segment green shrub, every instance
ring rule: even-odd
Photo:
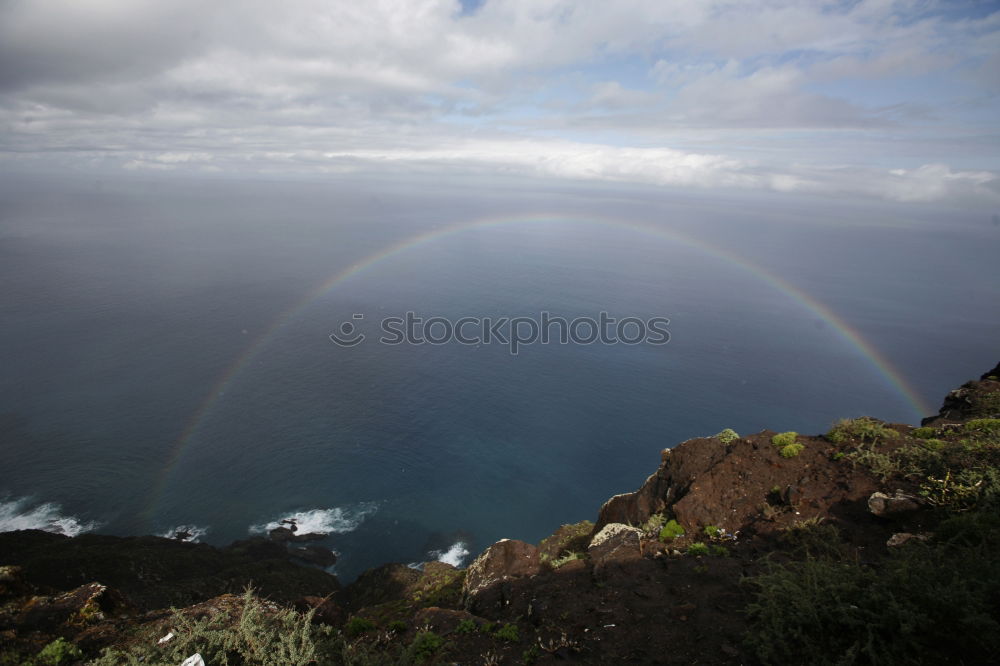
[[[59,637],[44,647],[38,654],[35,659],[35,663],[41,666],[57,666],[72,663],[83,659],[83,654],[77,646],[61,637]]]
[[[995,439],[1000,437],[1000,419],[989,418],[971,420],[965,423],[963,427],[963,431],[969,434],[990,439]]]
[[[162,645],[157,643],[160,633],[160,626],[145,628],[146,634],[123,649],[111,648],[104,650],[100,658],[90,663],[94,666],[143,666],[179,664],[196,652],[200,653],[207,664],[249,664],[302,666],[318,663],[340,663],[344,645],[332,627],[312,624],[313,612],[301,614],[291,610],[279,610],[262,602],[249,591],[244,594],[240,610],[221,610],[209,616],[195,618],[175,610],[169,621],[175,638]]]
[[[937,433],[937,429],[932,427],[919,427],[913,429],[910,433],[913,437],[921,439],[929,439],[934,437]]]
[[[738,433],[730,428],[726,428],[714,436],[716,438],[720,440],[723,444],[728,444],[739,439],[740,437]]]
[[[883,453],[867,446],[862,446],[846,455],[855,465],[860,465],[867,468],[883,481],[903,471],[898,454],[891,455]]]
[[[348,636],[352,638],[373,630],[376,628],[376,624],[370,619],[358,616],[352,616],[344,626],[344,633]]]
[[[711,556],[724,557],[729,556],[729,550],[724,546],[717,544],[712,544],[709,548]]]
[[[710,539],[714,539],[718,538],[721,533],[721,529],[715,525],[704,526],[703,530],[704,534]]]
[[[782,447],[779,452],[782,457],[787,458],[797,457],[804,448],[804,445],[799,443],[793,443]]]
[[[835,443],[842,443],[849,440],[860,440],[861,442],[873,444],[898,437],[898,433],[880,421],[869,417],[861,417],[854,419],[842,419],[836,423],[826,435],[826,439]]]
[[[695,556],[701,556],[710,554],[710,550],[708,545],[700,542],[696,542],[689,545],[686,552],[690,555]]]
[[[387,626],[388,630],[394,633],[405,633],[408,627],[405,621],[399,620],[395,620],[390,622]]]
[[[457,634],[458,633],[463,634],[467,634],[475,632],[476,628],[476,624],[474,620],[470,619],[462,619],[458,624],[455,630]]]
[[[642,526],[643,532],[648,535],[654,535],[659,533],[666,521],[666,517],[662,514],[652,514]]]
[[[515,624],[508,623],[496,630],[494,635],[498,638],[511,642],[517,642],[520,640],[518,628]]]
[[[541,656],[541,652],[537,645],[533,645],[522,652],[522,661],[525,665],[529,666],[537,662],[537,661]]]
[[[979,418],[997,418],[1000,413],[1000,391],[988,392],[976,392],[971,396],[972,408],[968,415]]]
[[[582,552],[572,552],[564,555],[551,561],[551,565],[554,570],[572,561],[584,559],[586,558],[586,554]]]
[[[443,638],[431,631],[422,631],[417,633],[413,641],[407,650],[407,656],[417,663],[422,663],[433,657],[443,646],[445,642]]]
[[[838,528],[834,525],[826,523],[819,516],[809,519],[795,522],[784,529],[780,535],[779,540],[792,556],[800,559],[805,558],[816,558],[838,560],[845,558],[848,553],[848,546],[842,539]]]
[[[798,437],[798,433],[794,431],[787,431],[774,435],[771,439],[772,444],[780,449],[792,444],[796,443],[796,438]]]
[[[659,533],[659,539],[664,542],[672,540],[685,534],[684,528],[675,520],[671,519],[662,528]]]

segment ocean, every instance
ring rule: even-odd
[[[558,187],[518,181],[333,177],[326,181],[73,178],[7,179],[0,193],[0,530],[38,527],[66,533],[171,534],[182,526],[203,542],[225,545],[295,516],[302,529],[329,532],[323,542],[341,554],[334,571],[346,582],[375,564],[443,559],[459,565],[500,537],[538,541],[563,523],[592,519],[608,496],[635,489],[656,468],[662,449],[725,429],[823,432],[835,419],[867,414],[908,424],[935,410],[945,392],[996,364],[1000,329],[999,228],[980,212],[876,202],[567,184]],[[559,342],[560,323],[547,343],[529,338],[540,318],[577,324],[575,341]],[[614,341],[589,340],[589,323],[603,315],[611,324]],[[407,314],[432,326],[394,343]],[[669,342],[640,335],[653,319],[664,320]],[[521,343],[513,354],[510,329],[484,327],[517,318]],[[451,329],[464,318],[463,341]]]

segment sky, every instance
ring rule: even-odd
[[[0,0],[0,167],[6,171],[319,176],[358,173],[469,174],[639,184],[666,188],[807,193],[998,209],[1000,195],[1000,3],[981,1],[786,2],[779,0],[332,0]]]

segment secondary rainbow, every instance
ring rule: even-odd
[[[149,522],[175,467],[187,446],[215,405],[238,376],[284,328],[311,304],[333,289],[374,266],[395,256],[454,235],[479,231],[500,226],[549,224],[554,223],[618,228],[681,244],[743,269],[784,294],[831,326],[841,338],[863,355],[891,388],[905,399],[917,420],[932,411],[889,361],[857,331],[829,308],[802,290],[761,266],[733,253],[677,231],[647,224],[592,216],[585,218],[570,218],[563,215],[533,214],[498,218],[488,218],[442,226],[405,238],[338,271],[280,314],[272,325],[249,344],[216,380],[170,450],[159,477],[153,488],[143,516]]]

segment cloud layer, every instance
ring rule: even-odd
[[[316,0],[195,3],[190,0],[12,0],[0,6],[0,157],[14,165],[142,170],[309,173],[416,169],[507,173],[691,187],[729,187],[869,195],[905,201],[952,199],[997,203],[1000,16],[984,3],[869,1],[827,4],[768,1],[677,2],[564,0],[489,0],[477,6],[446,0],[380,0],[364,3]]]

